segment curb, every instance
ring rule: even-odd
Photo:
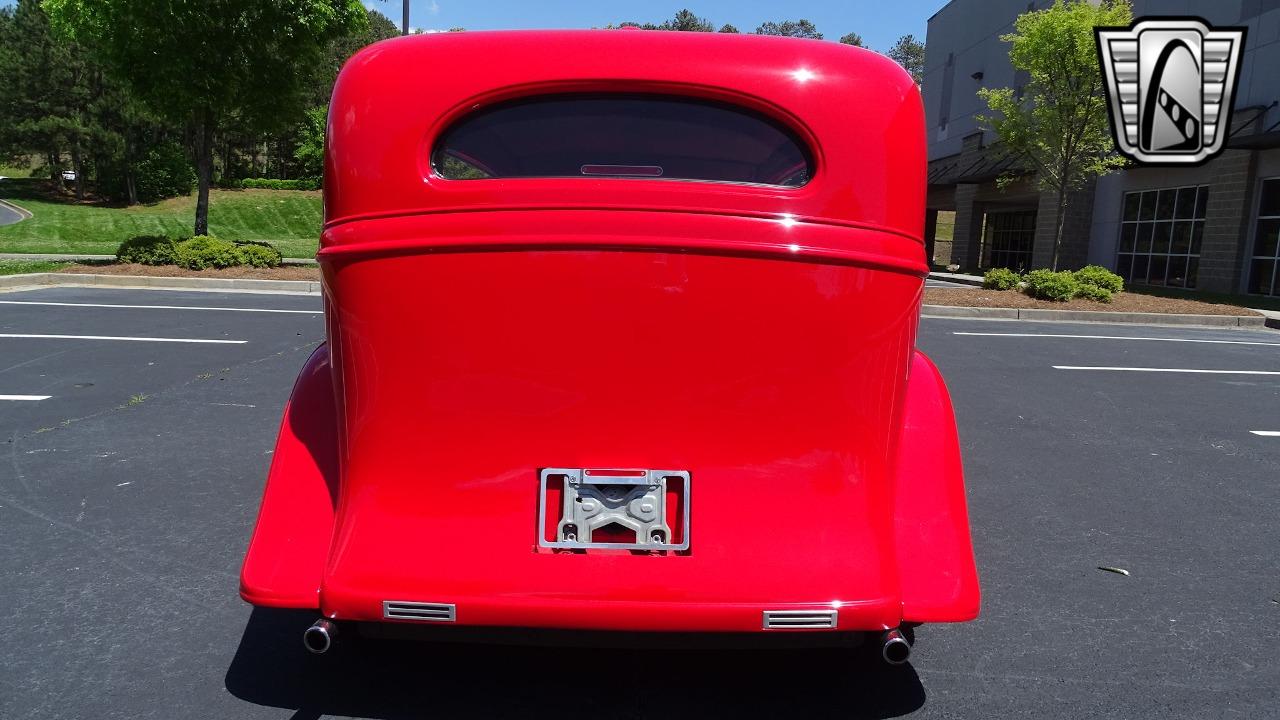
[[[0,276],[0,292],[45,287],[99,287],[145,289],[197,290],[254,293],[273,293],[320,294],[321,282],[315,281],[262,280],[226,278],[201,278],[49,273],[33,273],[5,276]]]
[[[983,281],[983,277],[957,273],[937,272],[930,272],[927,279],[931,279],[978,287],[982,287]]]
[[[19,220],[14,223],[29,219],[33,217],[33,214],[29,211],[19,206],[5,200],[0,200],[0,205],[1,205],[11,210],[19,215]]]
[[[922,309],[922,317],[1027,320],[1063,322],[1108,323],[1184,326],[1259,328],[1263,327],[1280,328],[1280,319],[1267,318],[1261,315],[1240,316],[1120,312],[966,307],[924,305]]]
[[[0,253],[0,260],[45,261],[64,261],[68,262],[87,261],[112,261],[116,260],[116,255],[90,254],[29,253]],[[319,265],[314,258],[287,258],[282,258],[282,265],[313,266]]]

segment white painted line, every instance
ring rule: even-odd
[[[10,301],[0,300],[0,304],[15,305],[102,308],[136,309],[194,310],[201,311],[226,311],[268,313],[303,314],[323,314],[322,310],[273,309],[202,306],[147,305],[125,304],[85,303],[25,301]]]
[[[1244,375],[1280,375],[1280,371],[1240,370],[1194,369],[1166,368],[1124,367],[1094,366],[1061,366],[1053,365],[1053,369],[1066,370],[1105,371],[1147,372],[1160,373],[1183,373],[1206,374]]]
[[[0,401],[38,401],[50,398],[52,396],[46,395],[0,395]]]
[[[1251,433],[1259,436],[1268,437],[1280,437],[1280,431],[1272,431],[1252,430]]]
[[[81,335],[41,334],[0,334],[0,338],[27,339],[53,339],[86,340],[122,341],[143,342],[180,343],[214,344],[244,344],[248,341],[242,340],[174,338],[140,337],[110,336]]]
[[[1271,342],[1195,339],[1133,336],[1119,336],[1031,333],[997,333],[975,332],[953,332],[952,335],[973,336],[1030,338],[1036,337],[1055,338],[1096,339],[1109,340],[1144,341],[1178,342],[1193,343],[1243,345],[1280,347],[1280,343]]]

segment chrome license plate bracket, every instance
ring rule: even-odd
[[[664,551],[681,551],[689,548],[689,500],[690,472],[681,470],[547,468],[540,470],[539,513],[539,546],[544,548]],[[561,489],[558,503],[549,491],[557,484]]]

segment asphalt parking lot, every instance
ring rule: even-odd
[[[300,646],[307,614],[253,610],[237,598],[237,572],[256,512],[280,413],[296,372],[324,334],[319,298],[312,296],[57,288],[0,294],[0,430],[8,460],[0,468],[0,634],[4,650],[0,718],[637,717],[1280,717],[1280,332],[924,319],[920,343],[948,377],[960,423],[974,540],[984,593],[983,616],[973,624],[920,627],[911,665],[893,669],[834,651],[600,650],[366,643],[314,658]]]

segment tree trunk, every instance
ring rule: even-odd
[[[133,156],[131,144],[129,137],[129,132],[126,128],[124,147],[124,179],[127,198],[127,204],[131,206],[138,203],[136,183],[133,166]]]
[[[1056,272],[1058,269],[1060,250],[1065,220],[1065,210],[1067,206],[1066,193],[1065,189],[1060,187],[1057,193],[1057,214],[1052,259],[1052,270]]]
[[[198,187],[194,231],[194,235],[208,235],[208,216],[209,194],[212,175],[213,155],[213,140],[214,122],[210,111],[206,110],[200,113],[196,138]]]
[[[85,195],[84,189],[82,159],[80,149],[78,143],[72,146],[71,154],[72,160],[72,167],[75,174],[75,193],[77,200],[83,200]]]
[[[47,159],[50,170],[50,179],[53,184],[54,191],[59,193],[64,189],[64,185],[60,165],[60,152],[55,149],[47,151]]]

